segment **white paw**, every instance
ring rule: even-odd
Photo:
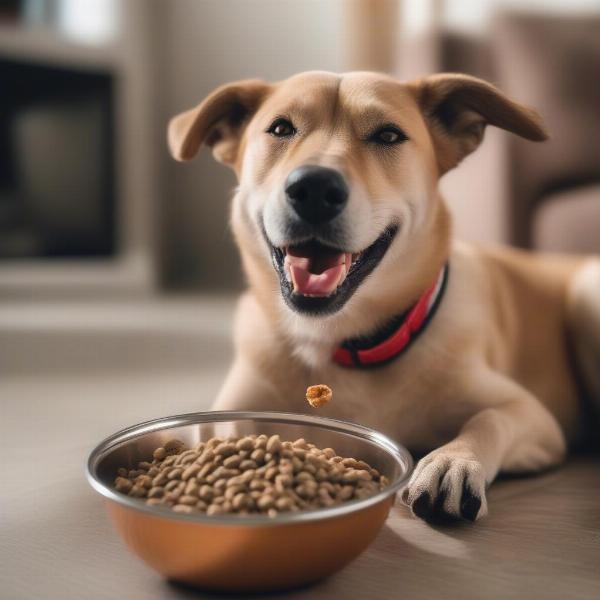
[[[439,449],[429,454],[418,463],[408,485],[402,493],[402,499],[411,509],[414,515],[432,522],[454,519],[463,519],[474,521],[487,514],[487,504],[485,495],[486,481],[483,467],[472,454]]]

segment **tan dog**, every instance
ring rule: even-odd
[[[582,435],[582,412],[567,345],[569,334],[596,399],[600,398],[600,261],[540,256],[509,249],[482,249],[451,241],[450,215],[437,190],[438,179],[478,146],[489,123],[536,142],[547,138],[537,113],[508,99],[487,82],[463,75],[441,74],[405,84],[380,74],[310,72],[273,85],[259,81],[243,81],[220,87],[197,107],[174,118],[169,127],[170,150],[178,160],[192,159],[203,142],[212,148],[215,157],[235,170],[239,181],[232,208],[232,223],[250,288],[240,301],[235,326],[236,359],[214,408],[219,409],[272,409],[305,413],[304,389],[313,382],[331,385],[335,398],[320,414],[359,422],[389,434],[423,457],[402,496],[416,515],[429,519],[448,516],[473,520],[486,514],[485,488],[499,472],[533,472],[561,463],[568,443]],[[357,361],[374,368],[347,366]]]

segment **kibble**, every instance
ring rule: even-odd
[[[324,406],[332,400],[332,390],[327,385],[319,384],[308,387],[306,391],[306,399],[313,408],[319,408]]]
[[[389,485],[388,479],[364,461],[340,456],[331,448],[320,449],[302,438],[292,442],[281,440],[280,436],[260,434],[228,439],[212,438],[189,449],[180,440],[170,440],[152,453],[153,461],[141,461],[135,469],[118,468],[114,486],[117,491],[145,501],[148,505],[165,507],[184,514],[202,513],[213,515],[232,513],[244,515],[261,514],[274,517],[281,513],[330,507],[355,499],[362,499],[375,494]],[[331,399],[331,390],[325,386],[311,386],[315,388],[327,388],[314,397]]]

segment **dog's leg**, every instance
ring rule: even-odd
[[[276,384],[277,374],[270,356],[280,351],[277,345],[279,341],[252,294],[247,292],[240,297],[236,311],[234,327],[234,342],[236,357],[212,408],[214,410],[290,410],[286,402],[290,398],[281,389],[281,383]]]
[[[214,410],[286,410],[281,404],[281,394],[278,394],[275,388],[266,377],[257,374],[257,370],[244,358],[238,358],[234,362],[212,408]]]
[[[483,408],[466,421],[456,438],[423,458],[418,464],[403,495],[403,500],[409,505],[416,516],[432,521],[461,518],[473,521],[487,514],[485,491],[500,470],[515,472],[537,471],[558,464],[565,456],[566,442],[558,423],[541,402],[513,381],[495,372],[485,371],[479,375],[467,395],[475,399],[480,398]]]

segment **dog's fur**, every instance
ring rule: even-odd
[[[381,74],[309,72],[275,84],[252,80],[222,86],[195,108],[174,118],[169,125],[169,145],[177,160],[191,160],[203,142],[212,148],[215,158],[233,168],[240,182],[233,201],[232,223],[250,288],[241,298],[235,324],[236,359],[214,409],[271,409],[300,412],[309,410],[303,397],[308,384],[326,383],[334,389],[334,400],[318,414],[359,422],[384,432],[423,456],[402,496],[416,515],[429,519],[448,516],[473,520],[486,514],[485,488],[502,471],[517,473],[535,472],[562,462],[568,445],[582,434],[582,415],[576,371],[585,372],[591,393],[600,399],[600,262],[595,258],[536,255],[505,248],[486,249],[451,241],[451,216],[437,190],[438,179],[480,144],[486,124],[497,126],[536,142],[547,138],[537,113],[512,101],[488,83],[462,74],[440,74],[404,84]],[[291,170],[306,163],[334,167],[345,175],[351,194],[336,231],[346,251],[357,252],[369,246],[391,222],[399,224],[399,231],[386,255],[342,308],[333,314],[305,315],[284,304],[266,238],[275,246],[285,246],[290,216],[283,185]],[[446,261],[451,265],[447,291],[432,322],[406,353],[386,366],[369,370],[343,368],[331,362],[332,350],[344,340],[367,334],[410,307],[433,281]],[[390,121],[398,125],[409,139],[390,148],[375,147],[364,140],[373,128]],[[299,132],[289,139],[276,139],[266,131],[280,114],[293,121]],[[574,369],[571,353],[580,357]]]

